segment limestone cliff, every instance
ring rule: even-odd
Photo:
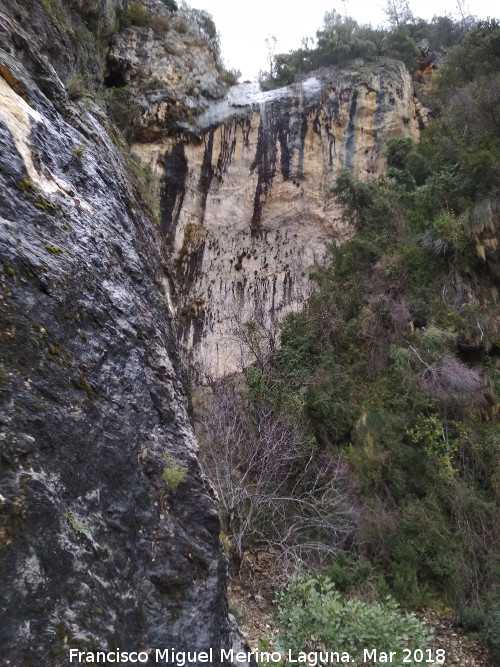
[[[170,136],[154,143],[136,144],[133,149],[164,176],[162,227],[174,256],[179,293],[178,314],[182,342],[190,359],[202,372],[218,375],[239,369],[241,362],[240,344],[234,327],[259,315],[268,323],[301,306],[310,292],[309,270],[325,260],[328,243],[340,243],[352,233],[327,195],[341,169],[349,169],[365,180],[381,174],[385,167],[384,150],[388,138],[400,136],[418,137],[420,120],[409,73],[402,64],[388,61],[321,71],[305,81],[277,91],[262,94],[255,85],[240,85],[196,118],[182,138]]]
[[[54,0],[0,1],[0,332],[0,463],[0,664],[16,667],[69,665],[69,648],[150,652],[157,648],[199,649],[229,647],[232,640],[226,600],[226,561],[219,538],[219,522],[212,492],[200,469],[178,358],[170,308],[170,283],[161,232],[148,214],[129,164],[128,151],[100,106],[89,96],[77,102],[69,100],[65,86],[77,67],[76,37],[91,34],[76,14]],[[105,22],[119,2],[81,3],[80,9]],[[89,55],[87,75],[92,78],[94,62]]]
[[[132,103],[141,112],[140,121],[136,123],[135,133],[142,142],[155,141],[167,135],[177,134],[195,120],[198,115],[207,109],[213,100],[221,98],[228,88],[220,78],[221,67],[215,28],[209,16],[202,12],[188,9],[177,11],[173,17],[166,18],[166,11],[158,0],[143,0],[143,6],[148,9],[152,26],[133,26],[118,33],[114,38],[107,56],[107,85],[120,87],[129,86],[133,94]]]
[[[326,194],[342,167],[369,179],[383,170],[385,141],[392,136],[417,136],[419,120],[408,73],[401,64],[387,62],[326,71],[284,90],[263,94],[251,86],[238,86],[227,95],[211,23],[203,13],[167,10],[160,0],[127,3],[123,0],[0,0],[0,245],[1,422],[0,539],[1,588],[0,663],[19,667],[69,664],[68,648],[137,650],[227,648],[236,640],[227,614],[226,569],[213,493],[199,467],[177,348],[181,339],[186,357],[211,374],[229,373],[240,365],[239,346],[233,335],[234,325],[260,314],[267,323],[300,306],[310,293],[309,269],[324,260],[329,242],[341,243],[351,232]],[[138,166],[111,120],[127,123],[134,150],[162,179],[161,228],[155,222],[138,181],[151,182],[151,173]]]

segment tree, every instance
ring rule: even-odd
[[[202,463],[217,492],[223,529],[230,541],[230,554],[233,565],[240,568],[245,550],[253,545],[270,545],[281,558],[294,561],[314,557],[321,559],[334,554],[343,546],[358,522],[357,507],[348,469],[340,456],[320,451],[299,421],[278,410],[264,397],[265,381],[258,373],[249,382],[255,382],[253,398],[250,402],[232,381],[226,380],[212,386],[213,394],[200,417],[202,447],[201,452]]]
[[[386,14],[389,23],[392,28],[398,28],[405,25],[413,20],[413,15],[410,9],[408,0],[387,0],[387,4],[384,13]]]
[[[265,40],[267,58],[269,65],[269,76],[272,80],[275,76],[275,55],[276,51],[277,39],[275,35],[268,35]]]
[[[399,169],[405,169],[405,160],[407,156],[412,150],[413,146],[413,142],[411,138],[392,138],[388,140],[386,152],[387,163],[389,167],[395,167]]]
[[[271,359],[277,354],[279,327],[269,319],[261,306],[256,306],[253,320],[243,321],[237,313],[233,317],[232,337],[241,346],[241,364],[244,380],[230,379],[216,381],[207,377],[212,393],[200,411],[197,420],[201,429],[200,438],[203,443],[201,458],[207,473],[217,491],[223,528],[229,540],[232,565],[240,568],[245,550],[252,545],[269,545],[285,560],[295,560],[313,555],[316,559],[336,553],[359,521],[355,517],[357,507],[348,469],[341,457],[321,450],[305,426],[301,399],[285,389],[278,376],[273,376]]]
[[[202,35],[207,41],[217,59],[220,57],[220,37],[213,19],[212,15],[206,11],[192,8],[189,8],[188,12],[190,17],[195,21]]]
[[[406,25],[401,25],[397,27],[386,36],[386,51],[389,56],[402,60],[410,72],[415,71],[420,53],[420,52]]]
[[[335,10],[325,13],[323,28],[317,31],[317,40],[319,56],[319,64],[326,65],[341,63],[359,57],[372,59],[376,52],[376,47],[371,38],[370,30],[361,26],[351,17],[343,16]]]

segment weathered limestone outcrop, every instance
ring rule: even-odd
[[[144,651],[170,647],[193,650],[229,648],[232,640],[226,600],[226,561],[219,538],[219,522],[211,489],[200,470],[171,320],[170,281],[161,232],[148,215],[115,133],[102,109],[89,98],[76,104],[69,100],[64,86],[76,62],[70,39],[79,17],[71,27],[57,2],[0,1],[0,423],[0,664],[16,667],[69,665],[69,649]]]
[[[160,21],[159,28],[134,26],[121,32],[114,38],[107,60],[108,73],[107,84],[115,86],[129,86],[133,94],[133,103],[141,111],[141,118],[136,127],[136,134],[142,142],[157,140],[166,135],[178,132],[192,124],[198,115],[207,109],[213,100],[221,98],[228,89],[221,79],[218,52],[212,40],[205,34],[203,14],[199,15],[196,10],[176,12],[175,16],[167,18],[168,14],[162,5],[152,0],[145,0],[145,6],[149,7],[152,23]],[[162,27],[167,21],[168,30]],[[208,23],[210,29],[214,24]]]
[[[240,368],[240,346],[233,329],[258,315],[267,323],[300,306],[310,293],[309,269],[325,259],[328,243],[342,243],[352,232],[326,194],[343,167],[368,180],[383,171],[385,142],[391,136],[417,136],[419,123],[410,78],[402,64],[388,62],[321,72],[300,84],[264,95],[251,86],[238,86],[222,99],[225,88],[210,25],[200,13],[192,24],[188,13],[171,16],[160,0],[141,0],[157,23],[126,28],[111,38],[123,0],[0,0],[0,336],[0,453],[2,465],[0,484],[0,662],[14,667],[67,665],[69,648],[112,650],[190,649],[229,648],[236,640],[226,611],[226,570],[213,494],[200,469],[177,351],[179,337],[191,362],[215,376]],[[118,90],[127,86],[125,100],[140,110],[132,130],[135,152],[163,178],[161,229],[151,220],[130,167],[130,153],[108,118],[105,86]],[[89,87],[100,90],[100,99],[82,89],[82,67]],[[80,88],[70,100],[67,87],[75,77]],[[108,49],[105,72],[102,54]]]
[[[301,83],[276,91],[261,93],[255,85],[241,85],[231,90],[226,98],[214,104],[194,121],[189,135],[134,146],[135,151],[164,174],[162,226],[175,257],[178,290],[178,312],[182,342],[196,368],[215,376],[241,369],[241,345],[234,329],[259,314],[268,323],[301,306],[310,294],[309,270],[325,261],[328,244],[343,242],[352,232],[327,194],[342,169],[349,169],[362,179],[374,178],[385,169],[384,151],[388,138],[402,136],[418,137],[419,125],[410,74],[400,62],[387,62],[321,71]]]

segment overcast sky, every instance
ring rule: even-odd
[[[241,70],[243,79],[255,80],[259,70],[267,70],[265,40],[267,35],[275,35],[277,39],[277,52],[287,52],[300,46],[302,37],[314,37],[317,29],[321,26],[324,13],[333,9],[354,17],[359,23],[384,24],[386,18],[383,9],[387,3],[383,0],[275,0],[251,0],[247,2],[231,0],[187,0],[192,7],[206,10],[212,15],[221,37],[222,55],[227,67]],[[410,7],[416,16],[429,19],[435,15],[456,14],[455,0],[410,0]],[[470,13],[482,18],[498,16],[498,3],[491,0],[465,0]]]

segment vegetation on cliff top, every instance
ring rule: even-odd
[[[389,30],[369,25],[361,25],[353,18],[339,13],[335,10],[326,13],[322,27],[316,32],[316,41],[304,37],[301,47],[288,53],[275,53],[276,39],[271,37],[267,41],[269,68],[267,72],[261,72],[259,79],[263,90],[275,89],[293,83],[298,75],[303,75],[323,66],[340,65],[358,58],[368,61],[372,61],[381,56],[402,60],[410,71],[416,70],[421,54],[417,44],[426,39],[431,52],[438,53],[460,42],[475,23],[473,17],[465,16],[459,21],[455,21],[448,16],[436,16],[430,22],[413,16],[405,0],[388,0],[386,12],[390,26]]]
[[[331,265],[314,270],[317,289],[305,311],[289,315],[281,325],[279,351],[274,334],[257,319],[240,327],[241,342],[255,355],[255,365],[246,370],[244,390],[234,392],[232,414],[246,414],[247,442],[262,442],[262,434],[280,424],[279,433],[295,429],[294,460],[286,493],[306,492],[312,482],[301,473],[314,461],[329,457],[343,473],[341,488],[349,490],[327,518],[337,531],[334,557],[317,546],[330,538],[324,524],[303,522],[302,534],[293,531],[289,513],[249,512],[248,495],[257,490],[254,471],[236,446],[230,465],[243,490],[226,507],[224,483],[219,487],[224,529],[237,552],[266,542],[288,557],[301,550],[275,538],[290,529],[303,545],[309,568],[323,567],[341,591],[366,598],[394,596],[405,608],[443,604],[455,608],[467,628],[482,632],[489,643],[492,664],[500,664],[500,427],[500,316],[498,306],[498,223],[500,207],[500,24],[493,19],[481,23],[451,50],[435,80],[434,95],[440,116],[423,134],[418,146],[407,139],[391,139],[387,149],[388,173],[368,184],[342,172],[331,195],[337,197],[357,233],[344,245],[332,248]],[[226,425],[219,423],[219,431],[205,429],[205,456],[208,470],[222,479],[224,470],[209,458],[224,438],[233,438]],[[259,453],[268,467],[275,464],[271,449]]]

